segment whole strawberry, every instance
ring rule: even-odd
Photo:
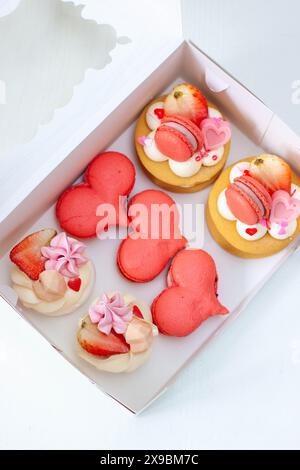
[[[174,87],[171,93],[166,97],[165,102],[165,115],[172,115],[176,114],[185,117],[189,119],[199,126],[202,120],[208,117],[208,107],[206,99],[199,89],[193,85],[187,83],[183,83]]]
[[[278,190],[283,190],[289,192],[291,191],[292,174],[291,170],[288,164],[278,156],[265,154],[266,155],[261,155],[253,160],[250,165],[250,174],[264,185],[271,195]]]

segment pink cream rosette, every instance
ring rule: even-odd
[[[98,323],[98,330],[108,335],[109,335],[112,329],[119,334],[123,334],[126,332],[128,324],[132,319],[133,316],[132,309],[129,305],[125,305],[124,299],[119,292],[110,297],[104,293],[99,301],[92,305],[89,310],[89,315],[92,323]]]
[[[51,240],[50,245],[41,249],[42,255],[46,258],[45,267],[46,270],[54,270],[69,278],[78,277],[79,275],[79,267],[85,264],[88,260],[83,254],[86,248],[84,244],[76,240],[67,237],[66,232],[60,233]]]

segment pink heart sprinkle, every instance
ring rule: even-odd
[[[163,119],[163,118],[165,114],[164,109],[162,108],[156,108],[154,111],[154,113],[157,117],[159,120]]]
[[[212,158],[213,161],[215,161],[219,158],[218,157],[217,155],[213,155]]]
[[[140,136],[139,138],[138,136],[138,140],[137,138],[139,144],[141,145],[145,145],[145,142],[146,136]]]
[[[267,220],[266,219],[262,219],[260,222],[261,226],[263,227],[267,227]]]
[[[200,153],[201,158],[207,157],[208,155],[208,154],[203,146],[199,151]]]
[[[258,232],[257,228],[247,228],[245,231],[249,236],[253,236]]]
[[[148,136],[145,140],[145,144],[146,146],[150,146],[152,143],[152,139],[149,137]]]
[[[137,138],[138,142],[138,143],[144,146],[146,145],[147,146],[151,145],[152,141],[152,139],[147,136],[141,136]]]
[[[285,228],[283,227],[281,227],[278,233],[278,235],[285,235],[287,232]]]

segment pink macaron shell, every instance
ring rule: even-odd
[[[242,176],[235,179],[235,180],[247,185],[250,190],[259,198],[264,207],[265,211],[264,218],[269,218],[269,217],[271,210],[272,202],[272,198],[267,190],[262,183],[261,183],[253,177],[248,175],[244,175]]]
[[[189,335],[198,325],[198,323],[195,325],[191,318],[192,312],[198,311],[197,310],[199,302],[191,294],[191,293],[184,288],[180,287],[172,287],[164,290],[154,301],[151,309],[154,323],[158,326],[160,332],[166,335],[180,337]],[[201,323],[201,316],[198,322]]]
[[[233,184],[230,184],[226,190],[225,195],[228,207],[232,213],[238,220],[247,225],[255,225],[263,217],[257,206],[249,196],[239,188]]]
[[[203,138],[200,129],[190,120],[181,116],[175,115],[171,115],[162,119],[162,123],[155,132],[155,142],[159,151],[168,157],[176,161],[181,162],[187,161],[197,150],[203,146]],[[168,123],[175,123],[185,127],[187,131],[191,133],[195,139],[197,147],[195,150],[188,138],[183,133],[176,129],[168,126]]]

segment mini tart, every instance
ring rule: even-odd
[[[43,315],[54,317],[68,314],[76,310],[86,302],[94,286],[95,274],[94,264],[89,257],[85,245],[73,238],[68,237],[65,232],[58,233],[53,229],[43,229],[30,234],[18,243],[10,252],[10,258],[13,264],[10,273],[11,284],[18,297],[18,302],[27,309]],[[68,269],[69,263],[72,264],[73,273]]]
[[[80,268],[81,287],[79,291],[74,291],[68,287],[64,296],[60,299],[52,301],[47,301],[39,299],[35,294],[33,288],[33,281],[15,265],[11,269],[11,274],[12,286],[15,292],[17,293],[19,301],[25,308],[46,316],[55,317],[66,315],[72,313],[83,305],[88,299],[94,286],[95,278],[95,274],[94,265],[90,259],[85,265]],[[70,279],[65,278],[66,284]]]
[[[83,349],[77,339],[77,353],[81,358],[96,368],[101,371],[113,373],[132,372],[144,364],[150,356],[152,348],[148,348],[146,351],[138,353],[132,353],[130,350],[128,353],[116,354],[109,356],[97,356],[90,353]],[[137,306],[143,316],[143,320],[152,324],[152,316],[151,311],[148,305],[138,300],[130,294],[125,294],[124,299],[127,305],[130,304]],[[79,320],[79,330],[82,324],[88,316],[88,314]],[[153,334],[154,336],[158,334],[157,328],[153,324]]]
[[[261,258],[273,255],[279,252],[288,246],[298,235],[300,231],[300,227],[299,218],[297,221],[297,227],[292,236],[283,240],[276,239],[268,233],[258,240],[253,241],[248,241],[240,236],[236,228],[236,222],[223,218],[218,209],[217,203],[220,193],[227,188],[230,183],[230,173],[233,166],[240,162],[251,162],[254,157],[249,157],[236,162],[224,170],[212,188],[208,200],[206,212],[206,218],[208,227],[211,234],[217,243],[224,249],[234,255],[244,258]],[[300,179],[293,171],[292,176],[292,182],[300,187]]]
[[[138,119],[135,131],[135,146],[139,161],[144,171],[153,182],[159,186],[170,191],[185,193],[198,192],[211,184],[218,176],[226,163],[230,149],[230,141],[224,147],[224,153],[222,158],[216,165],[207,167],[202,165],[198,173],[190,177],[181,177],[172,172],[169,166],[168,161],[156,162],[152,160],[145,154],[143,146],[138,141],[139,138],[143,136],[147,136],[151,131],[146,122],[146,114],[149,107],[155,103],[164,101],[167,95],[163,95],[153,100],[147,105]],[[220,111],[212,103],[208,102],[208,107]]]

